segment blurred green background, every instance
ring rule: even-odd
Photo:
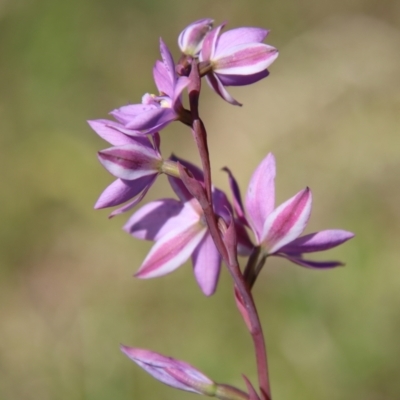
[[[131,278],[152,244],[137,242],[120,229],[127,216],[107,220],[108,211],[94,211],[92,207],[99,194],[113,178],[98,164],[95,151],[109,146],[87,127],[86,119],[106,118],[109,111],[130,102],[139,102],[144,92],[154,92],[151,69],[158,56],[158,37],[162,36],[176,55],[176,35],[191,21],[205,17],[229,21],[229,27],[252,25],[273,29],[267,41],[281,50],[269,78],[257,84],[230,91],[245,107],[232,108],[204,86],[201,112],[208,128],[215,182],[226,190],[226,178],[218,168],[230,165],[244,191],[252,171],[269,150],[277,156],[277,198],[278,204],[309,184],[315,199],[309,231],[339,227],[356,232],[357,238],[322,257],[346,261],[347,267],[323,272],[306,270],[283,261],[272,260],[257,281],[255,293],[267,338],[274,400],[391,400],[400,398],[400,130],[400,2],[396,0],[188,0],[0,0],[0,161],[1,168],[0,291],[0,400],[61,400],[194,399],[196,395],[176,391],[153,380],[119,352],[119,343],[152,349],[190,362],[217,381],[244,387],[240,373],[256,378],[251,342],[233,303],[230,277],[224,271],[216,296],[204,298],[197,287],[189,264],[163,279],[141,281]],[[164,155],[173,151],[184,158],[197,159],[189,131],[175,123],[162,133]],[[171,195],[165,178],[160,178],[146,200]]]

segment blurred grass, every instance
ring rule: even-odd
[[[273,260],[254,288],[267,336],[274,399],[319,400],[392,400],[400,397],[400,340],[400,276],[399,272],[400,194],[400,80],[400,7],[398,1],[358,0],[251,1],[205,0],[200,2],[101,0],[50,1],[2,0],[0,4],[0,128],[1,206],[0,255],[0,398],[7,400],[137,399],[148,398],[178,399],[195,398],[191,394],[179,393],[152,380],[119,353],[118,344],[146,347],[187,360],[217,380],[242,386],[240,375],[243,371],[255,379],[251,344],[231,300],[230,278],[224,272],[217,295],[206,300],[197,289],[189,265],[160,280],[138,281],[131,278],[150,246],[135,241],[120,230],[124,216],[107,221],[107,211],[94,212],[91,205],[111,178],[97,163],[95,152],[106,145],[86,126],[85,119],[105,118],[109,110],[130,102],[137,102],[144,92],[154,90],[150,68],[158,55],[158,36],[162,36],[172,48],[181,29],[190,21],[209,15],[218,21],[229,20],[230,26],[255,25],[273,29],[268,42],[282,50],[269,78],[254,86],[231,91],[246,106],[233,110],[205,87],[202,109],[209,132],[215,182],[226,189],[225,177],[217,169],[229,164],[245,191],[252,170],[269,150],[276,154],[278,167],[277,196],[281,202],[308,184],[314,192],[314,207],[310,230],[339,227],[357,232],[356,239],[328,255],[346,261],[348,267],[320,274]],[[190,136],[184,128],[172,125],[163,135],[163,153],[175,152],[185,158],[196,159]],[[168,186],[162,178],[147,199],[164,196]]]

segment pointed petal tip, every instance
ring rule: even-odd
[[[270,254],[277,252],[280,249],[287,244],[295,240],[304,230],[310,217],[312,205],[312,195],[309,187],[306,187],[274,210],[266,219],[263,228],[261,239],[262,244],[264,245]]]
[[[217,286],[217,282],[211,285],[209,284],[203,284],[197,280],[197,282],[202,292],[206,297],[210,297],[215,294]]]
[[[135,361],[136,351],[138,349],[134,348],[120,344],[120,349],[122,353],[123,353],[132,360]]]
[[[139,279],[146,279],[148,278],[144,272],[143,274],[143,271],[139,269],[136,273],[133,274],[133,277]]]
[[[104,208],[102,206],[98,204],[100,202],[97,201],[93,207],[94,210],[98,210]]]
[[[203,294],[207,297],[211,297],[215,292],[215,288],[211,291],[207,288],[203,289],[205,288],[201,288]]]
[[[279,250],[286,253],[295,254],[299,254],[323,251],[336,247],[344,243],[354,237],[354,233],[347,231],[336,229],[330,229],[316,232],[300,237],[289,243]]]
[[[122,344],[120,344],[120,347],[119,345],[121,351],[125,353],[128,351],[129,347],[126,346]]]
[[[97,200],[93,207],[96,210],[98,210],[106,208],[110,206],[107,200],[104,200],[104,198],[101,194],[100,196]]]
[[[106,124],[106,120],[98,119],[94,119],[96,120],[88,120],[86,121],[91,128],[96,131],[96,128],[100,126],[100,125],[104,125]]]

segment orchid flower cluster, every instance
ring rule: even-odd
[[[269,257],[282,257],[300,266],[315,269],[333,268],[343,264],[337,261],[312,261],[305,254],[331,249],[352,238],[353,233],[342,230],[325,230],[301,236],[310,217],[313,196],[309,188],[303,189],[281,205],[275,207],[275,158],[270,152],[252,174],[243,203],[238,184],[229,168],[224,167],[230,187],[230,201],[226,194],[212,184],[206,128],[199,114],[199,99],[201,91],[201,79],[205,78],[212,90],[224,100],[233,105],[241,104],[228,93],[227,87],[253,84],[269,75],[269,67],[278,56],[278,50],[263,42],[270,31],[261,28],[243,27],[223,32],[225,23],[213,28],[213,19],[202,19],[187,26],[179,35],[178,43],[181,54],[179,61],[175,62],[166,44],[160,39],[161,60],[157,60],[152,71],[158,94],[145,93],[140,104],[129,104],[110,112],[114,120],[89,120],[90,127],[112,146],[98,153],[99,162],[117,179],[102,192],[94,208],[117,207],[110,216],[127,212],[140,203],[160,174],[166,175],[177,198],[165,198],[145,204],[131,215],[123,229],[137,239],[155,241],[153,246],[134,276],[144,279],[159,277],[170,273],[191,259],[195,278],[202,292],[207,296],[213,295],[217,287],[221,265],[225,265],[232,277],[234,299],[253,340],[259,383],[254,386],[244,374],[246,391],[227,385],[217,383],[189,364],[148,350],[121,346],[122,352],[159,381],[176,388],[221,399],[271,400],[266,349],[260,321],[252,294],[252,287]],[[190,128],[201,159],[201,168],[175,155],[165,158],[161,154],[161,130],[173,122],[180,122]],[[242,268],[239,264],[238,256],[247,257],[247,263]],[[188,97],[188,109],[183,106],[183,95]]]

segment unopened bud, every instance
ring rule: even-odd
[[[121,351],[142,368],[156,379],[165,384],[178,389],[208,396],[215,396],[216,384],[210,379],[195,368],[185,362],[168,357],[162,355],[145,349],[132,348],[125,346],[121,346]]]
[[[178,40],[178,44],[183,54],[195,57],[199,54],[205,35],[211,30],[214,22],[212,19],[201,19],[191,24],[184,29],[180,34]]]

